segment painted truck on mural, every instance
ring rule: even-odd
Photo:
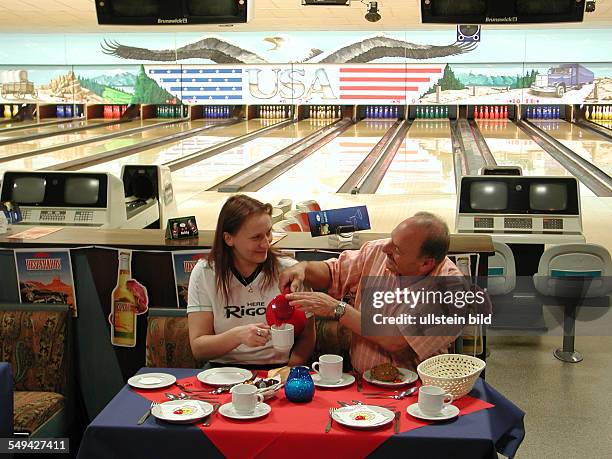
[[[561,64],[555,67],[551,67],[545,75],[537,75],[535,83],[531,87],[531,92],[536,94],[551,95],[561,98],[567,90],[580,89],[585,85],[594,83],[594,73],[590,70],[579,64]]]

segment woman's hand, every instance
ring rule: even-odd
[[[338,300],[322,292],[297,292],[285,295],[291,305],[309,314],[309,312],[318,317],[329,318],[333,318],[335,314],[335,309],[339,302]]]
[[[235,327],[233,330],[236,334],[236,336],[240,343],[250,347],[257,347],[264,346],[270,338],[269,325],[262,323],[258,323],[256,324],[252,324]]]

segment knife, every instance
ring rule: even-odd
[[[329,433],[331,429],[332,423],[332,415],[330,411],[329,416],[329,418],[327,424],[325,428],[325,433]]]
[[[397,434],[399,433],[399,427],[400,415],[400,411],[395,411],[394,429],[394,433]]]

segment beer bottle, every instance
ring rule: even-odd
[[[112,308],[111,341],[115,346],[134,347],[136,343],[136,300],[133,294],[127,289],[127,282],[131,277],[130,252],[119,252],[119,273],[117,285],[112,293],[112,299],[113,303]]]

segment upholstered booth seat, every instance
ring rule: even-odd
[[[68,399],[70,391],[69,384],[70,367],[69,362],[70,321],[68,306],[29,304],[25,305],[0,305],[0,360],[9,362],[12,368],[14,388],[13,399],[13,413],[14,431],[27,433],[33,437],[62,437],[68,433],[73,411]]]
[[[146,344],[146,366],[162,368],[198,368],[202,365],[193,357],[190,345],[186,309],[152,308],[149,311]]]
[[[14,408],[14,430],[17,432],[26,432],[30,435],[46,424],[53,421],[54,416],[63,411],[65,404],[65,399],[63,395],[55,392],[16,391],[13,398]]]

